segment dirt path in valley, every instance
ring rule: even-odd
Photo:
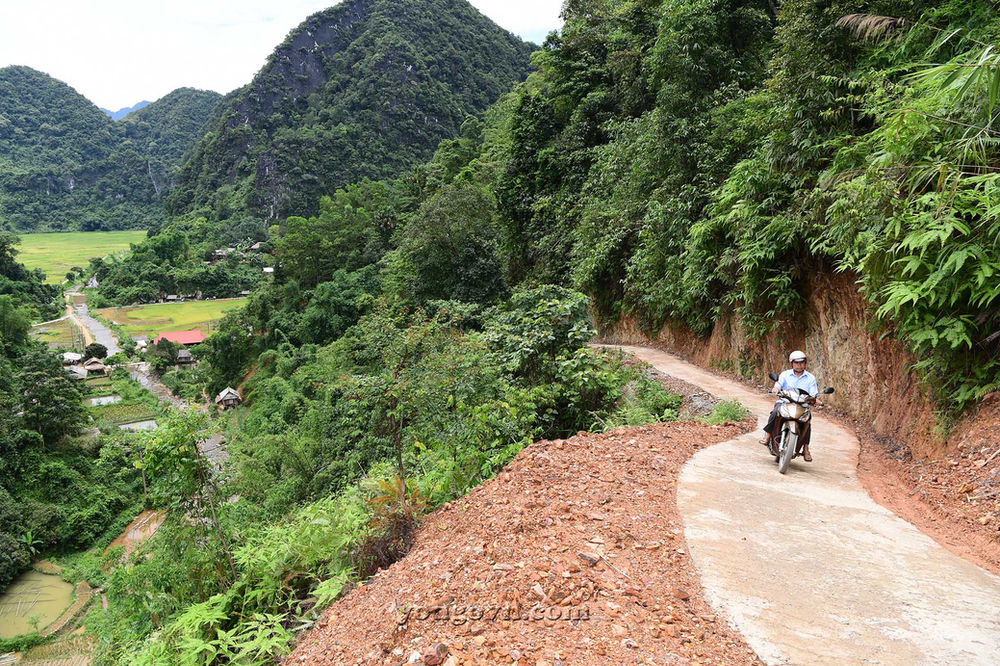
[[[75,286],[65,293],[65,309],[66,315],[82,333],[85,346],[94,343],[94,337],[88,328],[76,315],[74,311],[74,297],[80,295]]]
[[[958,557],[874,501],[866,494],[857,477],[859,442],[851,432],[817,414],[813,439],[814,464],[795,459],[785,477],[777,473],[773,460],[757,442],[759,431],[698,451],[683,468],[678,485],[678,505],[692,557],[710,605],[739,631],[762,659],[771,664],[1000,664],[1000,578]],[[716,396],[741,400],[763,423],[774,400],[655,349],[623,346],[625,350],[666,373],[702,387]]]

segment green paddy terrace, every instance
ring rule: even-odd
[[[185,330],[198,329],[207,335],[214,330],[226,312],[241,307],[247,298],[192,301],[101,309],[97,311],[101,316],[118,324],[132,337],[145,336],[151,339],[161,333]]]
[[[131,244],[139,242],[146,237],[146,230],[125,230],[127,231],[36,233],[20,235],[21,242],[17,259],[29,269],[39,268],[46,273],[46,282],[54,285],[63,281],[67,272],[74,267],[85,268],[91,258],[124,253],[130,249]]]
[[[76,349],[80,350],[84,349],[83,338],[79,330],[67,317],[57,320],[34,325],[29,332],[31,337],[47,344],[50,349]]]

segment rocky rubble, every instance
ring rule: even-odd
[[[419,664],[448,666],[510,664],[534,666],[630,664],[737,664],[760,663],[738,634],[717,618],[706,603],[688,553],[676,507],[676,479],[682,464],[699,448],[731,438],[752,427],[749,422],[712,426],[690,422],[674,422],[536,443],[524,450],[499,476],[427,516],[408,555],[332,606],[284,664]]]

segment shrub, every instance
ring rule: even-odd
[[[714,406],[710,414],[703,420],[710,425],[718,425],[727,422],[738,422],[750,415],[750,411],[737,400],[730,400],[721,402]]]

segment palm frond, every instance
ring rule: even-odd
[[[912,25],[909,20],[899,17],[893,17],[865,14],[848,14],[837,20],[836,25],[851,30],[857,38],[867,41],[876,41],[893,37],[900,31]]]

